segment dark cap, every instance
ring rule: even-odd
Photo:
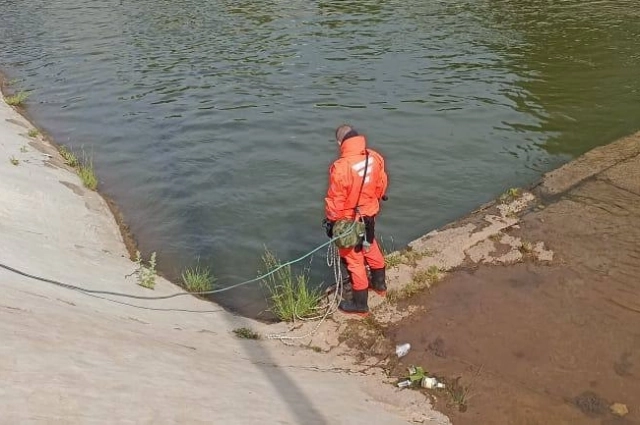
[[[339,143],[342,143],[345,139],[358,135],[358,132],[350,125],[345,124],[340,126],[336,129],[335,135],[336,139]]]

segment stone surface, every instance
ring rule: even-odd
[[[496,251],[478,249],[491,246],[485,241],[466,251],[473,252],[461,266],[449,272],[447,278],[432,290],[414,295],[405,305],[419,305],[422,309],[392,326],[388,331],[392,343],[409,342],[414,348],[397,368],[412,364],[428,365],[430,371],[451,379],[461,377],[460,384],[472,387],[473,396],[465,413],[458,412],[445,402],[438,404],[456,425],[495,424],[589,424],[639,423],[640,382],[637,378],[640,355],[637,326],[640,309],[640,162],[636,148],[640,142],[639,133],[599,149],[549,175],[539,186],[553,189],[555,196],[545,200],[546,207],[526,209],[518,217],[518,225],[499,230],[503,237],[492,236]],[[490,256],[496,256],[501,246],[518,247],[523,255],[522,261],[507,265],[485,264]],[[617,401],[616,411],[625,415],[624,419],[612,418],[608,408],[612,401]],[[477,224],[488,211],[480,211],[462,221]]]
[[[610,410],[614,415],[622,417],[627,415],[630,412],[625,404],[618,403],[614,403],[614,404],[610,406]]]

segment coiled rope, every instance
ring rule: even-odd
[[[266,339],[276,339],[288,345],[292,344],[292,341],[304,339],[311,337],[319,328],[330,315],[337,311],[339,303],[342,297],[343,289],[342,270],[340,264],[340,259],[338,249],[334,243],[328,246],[327,255],[327,265],[333,269],[334,277],[336,285],[332,296],[328,301],[323,315],[311,318],[300,318],[298,319],[309,321],[319,319],[318,323],[309,331],[302,335],[291,336],[285,333],[267,334]]]

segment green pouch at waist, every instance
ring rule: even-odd
[[[362,242],[365,232],[365,223],[360,220],[343,219],[336,221],[333,227],[333,237],[336,238],[334,242],[340,248],[351,248],[356,246]]]

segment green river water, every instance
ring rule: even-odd
[[[265,244],[283,258],[294,258],[326,240],[320,227],[328,166],[337,153],[331,142],[334,127],[348,121],[370,137],[370,146],[386,155],[391,185],[378,225],[386,244],[398,247],[458,217],[510,187],[532,184],[541,174],[598,145],[605,144],[640,128],[640,5],[637,1],[591,0],[542,1],[508,0],[303,1],[159,0],[108,0],[0,1],[0,67],[17,89],[31,90],[27,113],[59,143],[91,152],[103,192],[116,200],[145,254],[157,251],[160,271],[174,278],[198,257],[213,268],[221,286],[256,276]],[[254,286],[229,292],[217,299],[226,307],[252,316],[264,309],[262,291]],[[332,278],[320,254],[309,263],[315,283]]]

